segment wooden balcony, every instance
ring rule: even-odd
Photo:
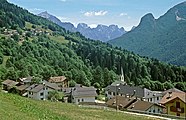
[[[184,108],[177,108],[173,106],[171,106],[170,109],[171,112],[184,113]]]

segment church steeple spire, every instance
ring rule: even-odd
[[[124,77],[123,68],[121,66],[121,77],[120,79],[123,83],[124,81]]]

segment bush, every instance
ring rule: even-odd
[[[73,87],[77,84],[76,83],[74,80],[70,80],[69,83],[69,87]]]

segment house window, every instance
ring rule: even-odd
[[[39,94],[41,95],[39,96],[43,96],[43,92]]]
[[[153,113],[155,113],[155,109],[154,108]]]
[[[80,102],[80,99],[78,99],[78,102]]]
[[[159,100],[159,97],[157,97],[157,100]]]
[[[109,95],[111,95],[111,92],[108,92]]]
[[[113,92],[114,97],[115,96],[115,92]]]
[[[33,92],[30,92],[29,90],[29,94],[32,95],[33,95]]]
[[[84,99],[82,99],[82,102],[84,102]]]
[[[180,108],[180,102],[176,102],[176,108]]]
[[[152,102],[152,98],[150,98],[151,103]]]

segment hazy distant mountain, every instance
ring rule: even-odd
[[[52,15],[51,15],[45,11],[46,12],[43,12],[39,14],[38,15],[47,19],[48,19],[53,22],[72,32],[77,32],[77,31],[84,35],[85,37],[96,40],[100,40],[105,42],[112,39],[119,37],[125,33],[126,32],[123,27],[120,28],[116,25],[104,26],[106,25],[99,25],[95,28],[90,28],[87,24],[83,23],[79,23],[77,26],[77,29],[72,23],[68,22],[69,23],[65,22],[62,22],[56,17]]]
[[[120,37],[110,41],[108,42],[110,43],[117,46],[122,47],[129,50],[139,54],[142,55],[157,58],[160,60],[168,62],[173,64],[186,66],[186,11],[186,2],[182,2],[184,3],[179,4],[172,8],[166,13],[164,15],[157,19],[154,18],[152,14],[148,14],[143,17],[142,18],[140,24],[134,29]]]
[[[67,30],[74,32],[76,32],[76,29],[72,23],[68,22],[62,22],[56,17],[50,14],[46,11],[44,12],[43,12],[37,15],[40,16],[49,20],[59,25]]]

